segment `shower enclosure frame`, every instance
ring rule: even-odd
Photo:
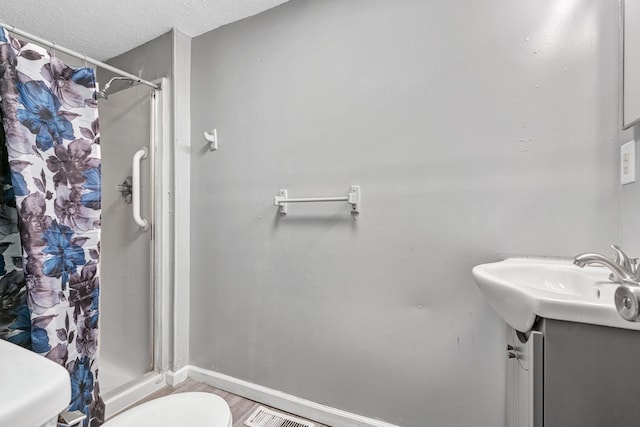
[[[150,102],[151,109],[149,153],[151,180],[150,197],[151,215],[150,220],[151,246],[150,250],[151,264],[150,284],[151,288],[151,362],[150,371],[137,379],[105,394],[103,398],[106,406],[105,413],[106,418],[111,417],[141,399],[166,385],[166,374],[169,368],[170,340],[170,296],[172,271],[172,212],[171,208],[172,180],[172,158],[171,137],[172,133],[170,80],[166,77],[153,81],[161,89],[151,89]]]

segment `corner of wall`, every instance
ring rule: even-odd
[[[190,299],[190,155],[191,148],[190,136],[190,85],[191,63],[191,38],[179,31],[174,29],[172,33],[173,41],[172,70],[173,108],[173,155],[174,163],[173,167],[174,221],[174,262],[173,315],[173,342],[171,370],[175,372],[187,366],[189,362],[189,321]]]

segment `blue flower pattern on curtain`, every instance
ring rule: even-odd
[[[104,405],[99,392],[97,359],[98,355],[99,276],[101,188],[100,144],[94,70],[87,68],[72,68],[41,47],[12,38],[4,29],[0,27],[0,90],[3,127],[0,131],[0,292],[0,337],[30,349],[66,367],[70,375],[72,394],[69,410],[79,410],[88,415],[85,426],[98,426],[104,421]]]

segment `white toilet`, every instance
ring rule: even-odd
[[[218,396],[210,393],[196,392],[179,393],[159,398],[145,403],[124,412],[103,424],[103,427],[139,427],[143,426],[166,427],[188,426],[193,427],[232,427],[232,417],[230,409],[225,400]]]

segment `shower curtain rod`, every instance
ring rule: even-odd
[[[59,51],[87,62],[109,71],[130,79],[136,82],[158,90],[161,89],[160,85],[155,84],[118,68],[92,58],[80,53],[64,47],[57,44],[53,41],[49,41],[17,28],[15,26],[6,24],[0,21],[0,26],[13,33],[25,37],[38,43],[53,49],[55,51]]]

